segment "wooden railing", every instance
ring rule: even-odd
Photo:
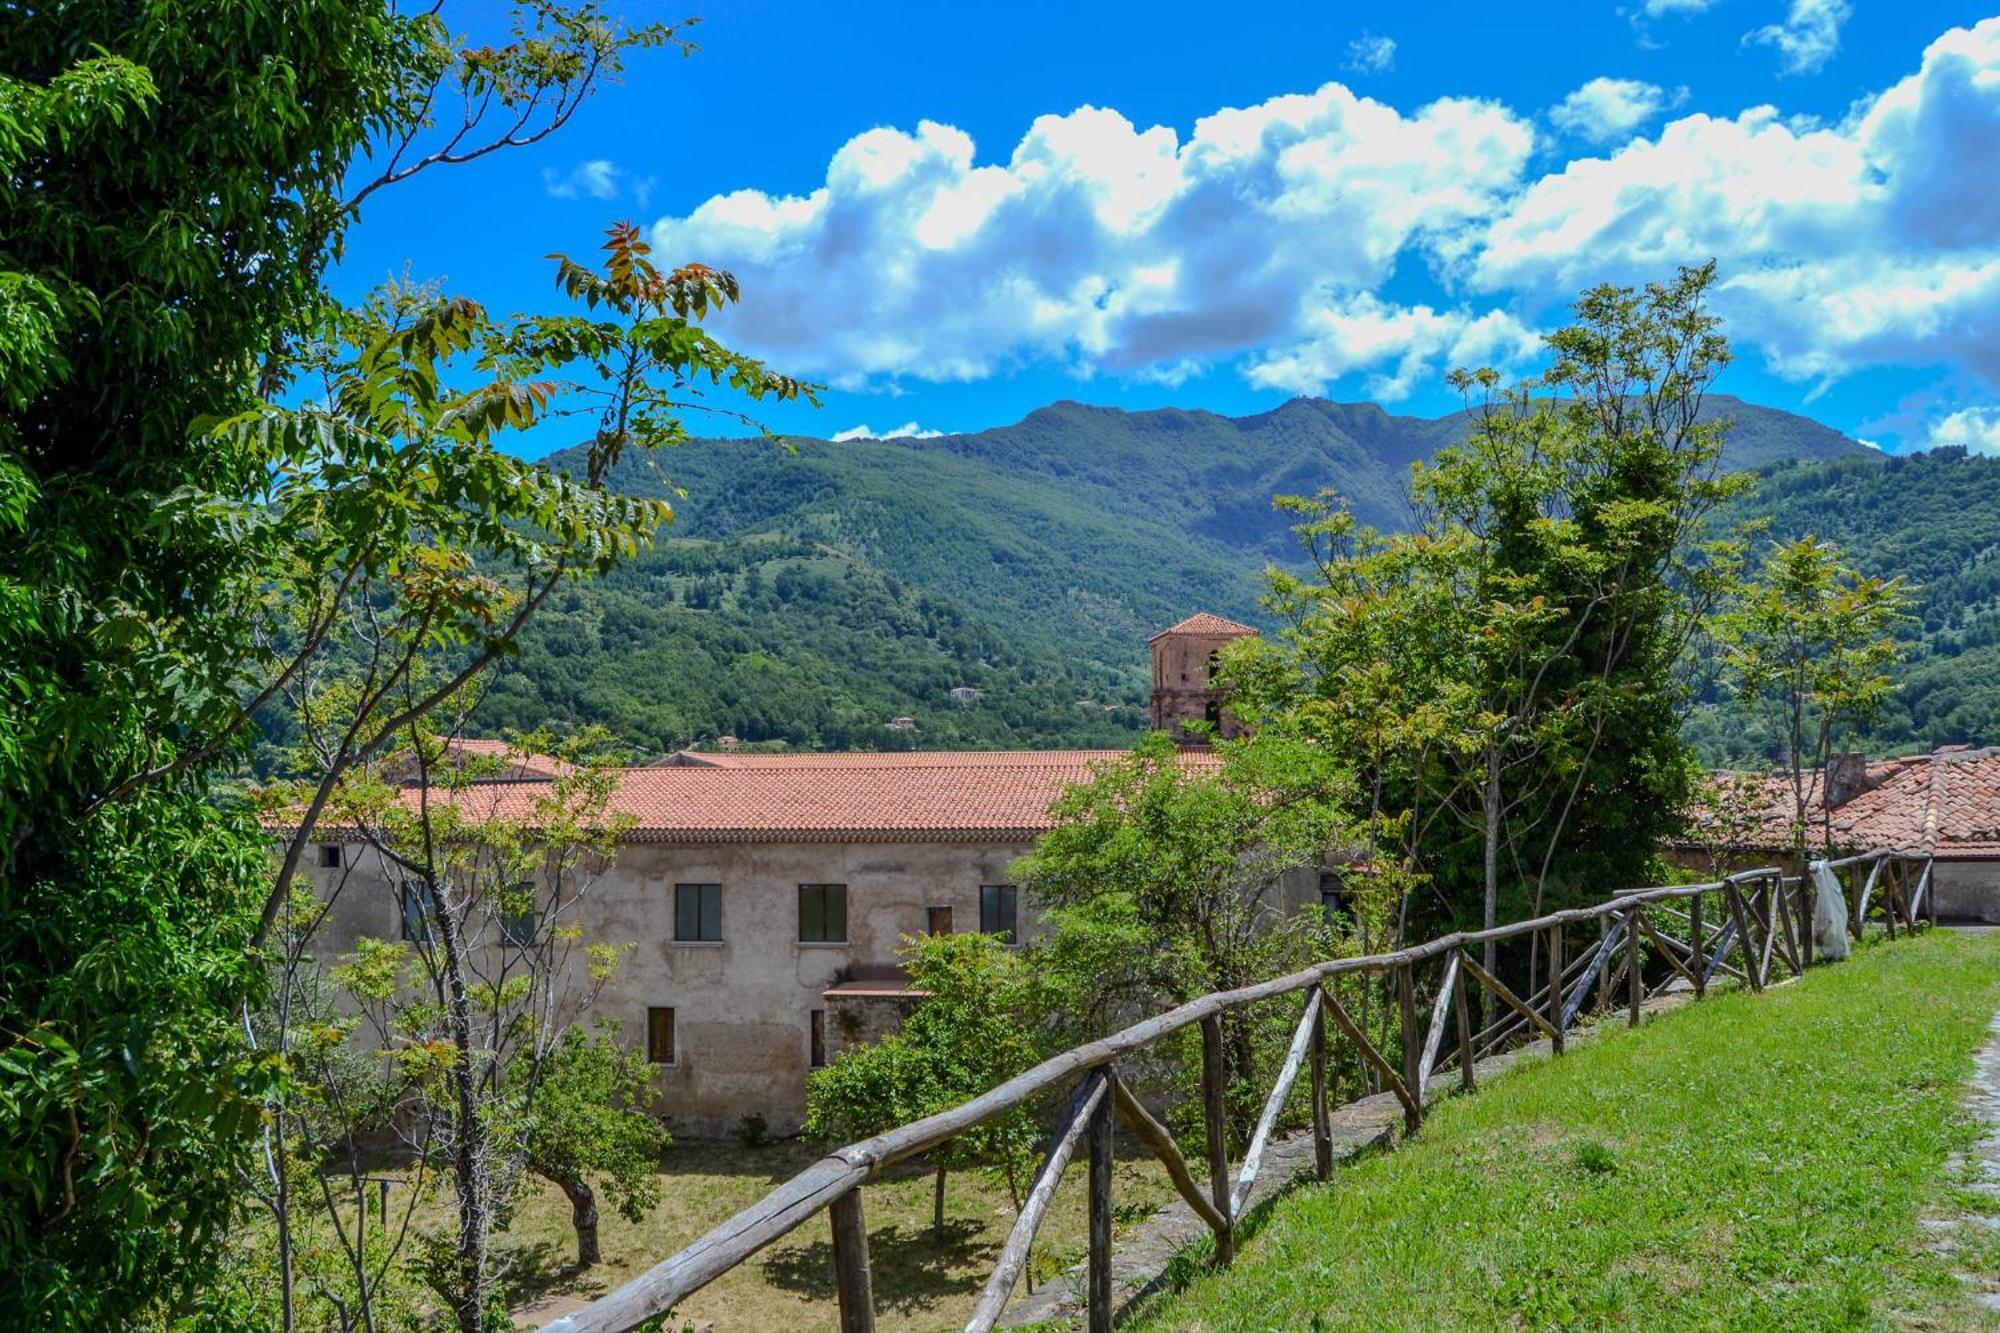
[[[1719,974],[1761,992],[1777,963],[1796,976],[1812,962],[1815,889],[1811,878],[1760,867],[1707,883],[1623,891],[1606,902],[1481,931],[1457,933],[1390,953],[1333,960],[1259,984],[1204,996],[1107,1037],[1057,1055],[960,1106],[838,1149],[650,1270],[547,1329],[549,1333],[621,1333],[671,1308],[823,1210],[829,1213],[841,1333],[866,1333],[874,1327],[872,1280],[861,1188],[895,1164],[938,1147],[993,1119],[1070,1086],[1073,1095],[966,1329],[983,1333],[1000,1320],[1063,1174],[1081,1145],[1088,1163],[1087,1328],[1108,1331],[1113,1317],[1110,1190],[1114,1115],[1160,1160],[1179,1195],[1213,1233],[1215,1261],[1227,1264],[1267,1147],[1301,1071],[1308,1071],[1315,1172],[1326,1179],[1334,1164],[1328,1100],[1328,1019],[1401,1105],[1408,1133],[1422,1127],[1433,1077],[1454,1067],[1462,1090],[1473,1090],[1478,1060],[1519,1038],[1546,1037],[1560,1057],[1567,1033],[1594,989],[1599,1011],[1609,1011],[1618,996],[1635,1026],[1649,997],[1680,985],[1700,998]],[[1240,1162],[1232,1174],[1226,1135],[1223,1015],[1296,994],[1303,997],[1292,1041]],[[1119,1062],[1176,1033],[1199,1026],[1202,1044],[1206,1188],[1174,1140],[1120,1076]],[[1892,935],[1923,922],[1931,871],[1928,858],[1878,851],[1829,863],[1848,883],[1848,929],[1859,938],[1874,911]],[[1400,1014],[1400,1060],[1389,1059],[1340,1000],[1331,982],[1348,975],[1388,976]],[[1479,963],[1474,948],[1541,934],[1547,981],[1524,999]],[[1497,1020],[1475,1031],[1469,1001],[1471,983],[1483,988],[1501,1008]],[[1601,929],[1596,944],[1565,963],[1566,935],[1593,922]],[[1426,1026],[1416,1001],[1419,970],[1440,968]],[[1645,966],[1647,953],[1664,964],[1649,984]]]

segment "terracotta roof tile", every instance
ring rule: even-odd
[[[1868,765],[1869,788],[1831,810],[1830,822],[1836,843],[1851,849],[1886,848],[1949,857],[2000,858],[2000,749],[1975,750],[1950,746],[1930,754]],[[1740,846],[1779,849],[1789,846],[1795,803],[1790,776],[1784,773],[1719,774],[1717,781],[1737,783],[1751,827],[1732,840]],[[1807,803],[1817,830],[1820,785],[1816,774],[1808,777]]]
[[[1122,756],[1122,751],[1075,750],[1018,752],[923,752],[698,756],[699,761],[623,770],[610,810],[633,820],[627,839],[646,842],[949,841],[1029,842],[1054,825],[1048,807],[1065,788],[1090,779],[1095,766]],[[543,781],[481,783],[458,796],[472,818],[529,818],[550,787]],[[1205,768],[1218,763],[1207,751],[1191,747],[1182,753],[1182,763]]]
[[[1152,636],[1149,643],[1168,636],[1181,635],[1200,637],[1238,637],[1256,635],[1260,632],[1252,627],[1206,612],[1199,612]]]

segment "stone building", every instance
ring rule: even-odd
[[[1202,611],[1154,635],[1150,641],[1153,670],[1150,723],[1153,730],[1171,732],[1179,739],[1191,739],[1188,723],[1209,722],[1224,739],[1240,735],[1241,727],[1225,706],[1213,683],[1218,652],[1233,640],[1258,634],[1254,628]]]
[[[1883,848],[1933,857],[1932,891],[1940,918],[2000,922],[2000,749],[1944,746],[1928,754],[1871,762],[1858,754],[1835,755],[1823,780],[1818,773],[1807,775],[1808,844],[1816,849],[1828,832],[1838,855]],[[1789,854],[1798,801],[1788,773],[1716,774],[1718,797],[1702,815],[1707,835],[1676,847],[1678,858],[1688,862],[1719,850],[1729,861],[1774,863]]]
[[[905,936],[976,929],[1024,942],[1036,931],[1036,912],[1010,882],[1009,868],[1051,825],[1050,802],[1120,751],[763,753],[680,753],[664,764],[622,770],[610,808],[629,820],[615,862],[595,881],[571,918],[591,941],[632,946],[594,1011],[615,1018],[656,1063],[664,1106],[679,1133],[726,1134],[746,1115],[762,1115],[774,1133],[795,1130],[803,1117],[806,1077],[848,1041],[868,1040],[893,1027],[916,1000],[896,963]],[[352,952],[362,936],[393,939],[412,930],[399,877],[365,848],[330,844],[315,872],[324,893],[342,885],[316,951],[335,957]],[[1156,718],[1171,726],[1192,717],[1226,717],[1206,679],[1213,649],[1252,630],[1203,614],[1153,638]],[[461,798],[470,817],[524,815],[557,770],[536,756],[507,755],[502,776],[473,784]],[[1283,889],[1290,907],[1317,901],[1318,876],[1307,871]],[[1217,762],[1203,747],[1188,747],[1181,762],[1205,767]]]

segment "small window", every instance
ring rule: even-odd
[[[981,932],[999,936],[1007,944],[1015,944],[1017,933],[1017,888],[1012,885],[982,885],[980,891]]]
[[[949,935],[953,933],[953,909],[950,905],[930,906],[926,911],[926,934],[933,936]]]
[[[806,884],[799,886],[799,941],[810,943],[847,942],[847,886],[843,884]]]
[[[500,923],[502,942],[510,947],[521,948],[532,947],[536,942],[539,923],[539,905],[536,898],[535,885],[531,880],[515,883],[503,896]]]
[[[401,938],[405,941],[428,944],[430,940],[430,921],[434,908],[428,887],[423,881],[405,880],[400,887]]]
[[[1320,903],[1323,920],[1330,925],[1335,923],[1339,915],[1344,909],[1344,878],[1336,872],[1326,871],[1319,875],[1318,887]]]
[[[814,1009],[809,1012],[809,1055],[810,1067],[816,1069],[822,1068],[827,1064],[825,1010],[821,1009]]]
[[[343,864],[343,847],[338,844],[322,844],[319,848],[319,867],[331,869],[341,868]]]
[[[722,939],[720,924],[720,884],[677,884],[675,888],[675,940],[683,942],[716,942]]]
[[[649,1007],[647,1011],[647,1058],[650,1063],[670,1066],[677,1063],[676,1029],[676,1010],[671,1007]]]

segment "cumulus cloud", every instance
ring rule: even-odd
[[[1931,446],[1963,446],[1972,452],[2000,456],[2000,408],[1987,407],[1960,410],[1945,416],[1930,431]]]
[[[1397,44],[1391,37],[1365,34],[1349,43],[1346,64],[1349,69],[1359,72],[1385,72],[1393,67]]]
[[[731,335],[793,370],[851,385],[910,377],[934,381],[978,379],[1028,360],[1169,380],[1252,349],[1278,353],[1313,337],[1312,312],[1376,288],[1411,249],[1445,245],[1517,187],[1535,139],[1527,120],[1489,101],[1447,97],[1407,113],[1331,82],[1316,91],[1220,111],[1197,122],[1185,140],[1168,127],[1139,128],[1115,111],[1091,107],[1038,119],[1002,162],[979,164],[971,137],[945,124],[866,131],[838,149],[818,190],[792,197],[747,190],[710,199],[687,216],[662,219],[651,236],[660,253],[730,265],[749,298],[731,314]]]
[[[944,432],[923,428],[914,420],[892,429],[878,433],[864,423],[836,433],[830,437],[832,442],[846,442],[860,440],[928,439],[939,438]]]
[[[1736,340],[1760,346],[1775,370],[1798,380],[1832,378],[1873,363],[1952,364],[2000,382],[2000,193],[1967,164],[2000,160],[2000,18],[1946,33],[1927,49],[1918,70],[1832,126],[1787,121],[1769,106],[1730,116],[1688,115],[1605,156],[1577,160],[1533,183],[1488,222],[1465,260],[1469,289],[1560,298],[1591,282],[1655,277],[1675,265],[1717,256],[1724,278],[1717,300]]]
[[[2000,160],[2000,18],[1940,36],[1909,75],[1830,123],[1789,118],[1768,105],[1730,115],[1684,114],[1651,128],[1677,95],[1637,81],[1592,80],[1549,115],[1633,118],[1614,143],[1533,173],[1538,138],[1528,117],[1492,101],[1452,97],[1402,109],[1335,84],[1205,116],[1184,133],[1095,107],[1039,118],[1016,143],[982,155],[963,130],[933,122],[870,130],[844,143],[810,193],[736,191],[655,223],[650,237],[663,256],[727,265],[742,278],[747,300],[726,314],[729,337],[789,370],[853,388],[978,379],[1030,364],[1172,384],[1223,365],[1269,388],[1311,392],[1357,376],[1384,398],[1406,393],[1452,363],[1526,364],[1537,333],[1580,288],[1603,281],[1641,282],[1716,256],[1724,278],[1715,299],[1739,348],[1798,381],[1827,381],[1874,364],[1937,365],[2000,383],[2000,194],[1976,166]]]
[[[1645,16],[1657,18],[1676,13],[1699,13],[1713,7],[1717,0],[1645,0],[1642,9]]]
[[[1687,89],[1681,88],[1671,95],[1657,85],[1636,80],[1599,77],[1584,83],[1549,111],[1549,119],[1557,129],[1599,143],[1624,137],[1686,99]]]
[[[567,174],[545,167],[542,174],[545,191],[552,197],[570,199],[586,196],[604,201],[618,196],[623,171],[613,162],[606,159],[594,159],[578,163]]]
[[[1745,34],[1745,42],[1772,46],[1779,53],[1782,71],[1788,74],[1804,74],[1818,71],[1838,50],[1841,27],[1851,14],[1850,0],[1792,0],[1783,22],[1766,25]]]

